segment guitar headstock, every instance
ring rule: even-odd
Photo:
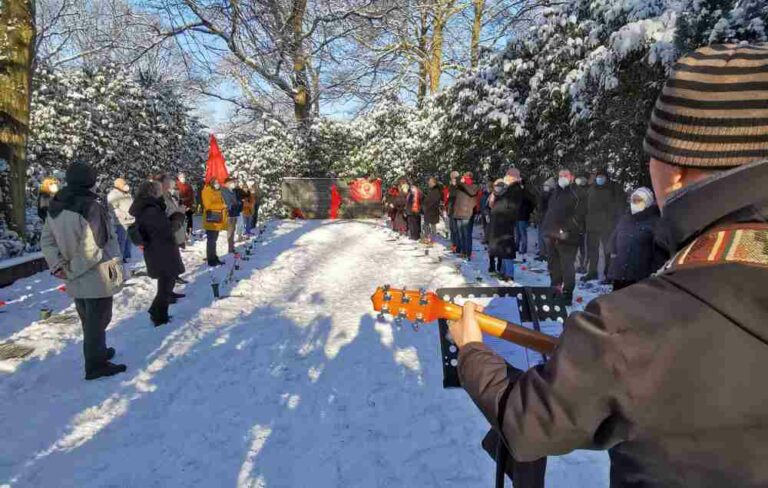
[[[431,322],[441,317],[439,313],[441,301],[435,293],[422,290],[393,289],[388,285],[378,288],[371,298],[374,309],[379,312],[381,317],[386,314],[394,316],[398,320],[406,319],[416,324]]]

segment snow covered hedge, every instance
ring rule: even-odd
[[[567,4],[546,10],[530,29],[477,69],[463,76],[436,101],[447,115],[445,139],[450,140],[457,155],[487,163],[488,169],[498,173],[498,166],[512,160],[531,174],[548,174],[562,165],[584,170],[604,166],[613,167],[620,178],[633,183],[644,181],[646,159],[642,152],[642,139],[651,109],[669,69],[681,54],[707,43],[750,41],[765,41],[768,8],[763,0],[573,0]]]
[[[128,72],[112,65],[97,68],[58,70],[39,69],[33,79],[33,95],[31,111],[31,131],[28,149],[28,203],[26,241],[0,224],[0,259],[16,256],[26,251],[37,250],[41,225],[36,213],[37,192],[42,178],[51,175],[62,177],[67,166],[75,159],[88,162],[98,169],[100,189],[108,190],[116,177],[124,177],[135,184],[141,179],[162,172],[186,171],[192,179],[202,175],[208,147],[207,136],[201,123],[191,115],[179,91],[173,85],[155,80],[138,79]]]

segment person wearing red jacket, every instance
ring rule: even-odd
[[[185,207],[186,225],[186,230],[187,236],[190,236],[193,230],[193,220],[195,204],[195,193],[191,185],[187,183],[186,175],[183,172],[178,174],[176,186],[179,193],[179,198],[181,205]]]

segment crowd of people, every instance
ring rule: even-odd
[[[150,320],[156,328],[171,321],[168,308],[186,295],[174,291],[175,286],[188,283],[182,277],[185,269],[181,254],[193,237],[194,215],[201,212],[207,239],[207,264],[212,267],[224,264],[217,254],[218,232],[227,231],[228,253],[234,253],[236,240],[243,235],[252,235],[257,225],[262,194],[255,180],[240,185],[234,178],[228,178],[222,186],[215,177],[203,184],[199,199],[183,173],[176,175],[164,174],[141,181],[134,195],[126,179],[117,177],[104,202],[97,193],[97,176],[93,167],[77,161],[68,168],[63,183],[52,176],[43,180],[38,196],[38,214],[44,223],[41,241],[42,251],[53,275],[67,282],[66,290],[74,299],[84,332],[85,377],[89,380],[117,374],[126,370],[126,365],[111,363],[116,351],[106,345],[106,330],[112,318],[112,298],[122,287],[129,274],[125,266],[131,258],[133,246],[142,248],[147,275],[157,281],[157,292],[148,310]]]
[[[545,180],[538,191],[529,186],[518,169],[512,167],[502,177],[477,186],[472,173],[451,172],[445,187],[433,176],[426,178],[427,188],[424,192],[408,179],[402,178],[385,193],[384,204],[393,229],[412,239],[431,244],[437,233],[437,225],[442,218],[453,253],[471,261],[473,255],[475,224],[482,226],[482,241],[488,252],[488,271],[505,281],[514,280],[515,265],[529,259],[529,227],[534,219],[538,226],[537,255],[531,258],[547,261],[552,286],[560,291],[564,300],[571,304],[576,284],[576,272],[582,273],[581,282],[597,281],[602,274],[605,282],[618,289],[647,278],[663,264],[669,256],[655,243],[654,228],[660,214],[653,191],[644,187],[638,188],[628,196],[621,185],[611,180],[609,170],[601,168],[589,175],[583,174],[576,176],[571,170],[563,169],[554,177]]]

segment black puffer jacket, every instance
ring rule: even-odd
[[[490,211],[490,222],[488,228],[488,254],[495,257],[513,260],[516,256],[515,227],[519,216],[520,208],[523,198],[523,189],[518,185],[514,185],[499,193],[494,192],[494,201]]]
[[[586,203],[579,196],[573,186],[569,186],[564,189],[558,186],[551,194],[548,201],[547,210],[542,227],[545,237],[569,244],[578,244],[579,237],[584,231],[586,211]]]
[[[531,215],[534,211],[536,207],[536,200],[534,197],[527,189],[523,188],[518,218],[519,221],[529,222],[531,219]]]
[[[144,256],[147,267],[147,272],[150,277],[155,278],[162,276],[177,276],[182,274],[185,270],[180,254],[179,248],[174,238],[171,223],[166,213],[165,204],[162,198],[149,198],[136,199],[128,212],[134,216],[144,243]]]
[[[438,185],[427,190],[423,202],[423,210],[425,222],[428,224],[437,224],[440,219],[440,206],[442,199],[442,186]]]
[[[611,256],[610,266],[608,272],[608,279],[624,281],[640,281],[648,277],[662,266],[668,258],[668,254],[659,246],[655,242],[655,227],[660,217],[660,211],[656,205],[634,215],[627,213],[622,217],[612,235],[610,248]]]

